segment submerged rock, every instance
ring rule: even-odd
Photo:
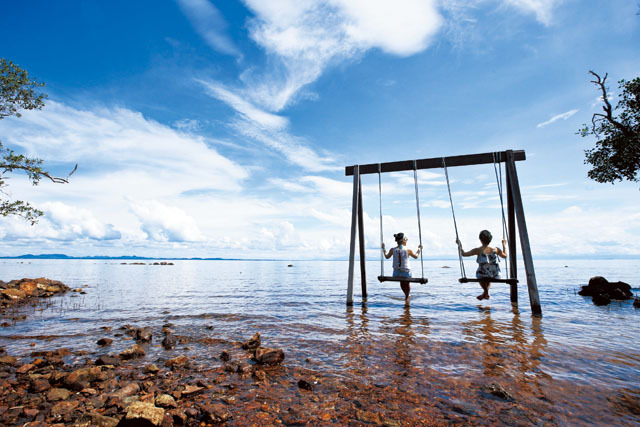
[[[127,360],[135,358],[144,357],[146,354],[145,350],[140,345],[136,344],[133,345],[133,346],[125,350],[121,353],[120,352],[120,356],[123,360]]]
[[[177,344],[178,341],[174,334],[168,333],[164,338],[162,342],[162,346],[167,350],[174,349]]]

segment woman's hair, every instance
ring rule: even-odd
[[[486,245],[487,245],[491,242],[492,238],[492,234],[487,230],[482,230],[479,235],[479,238],[482,243]]]
[[[404,233],[401,232],[401,233],[394,234],[394,238],[397,243],[402,243],[405,237]]]

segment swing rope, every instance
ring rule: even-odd
[[[459,237],[457,225],[451,191],[450,187],[450,183],[445,159],[443,156],[442,161],[442,166],[444,169],[450,202],[454,225],[456,237],[456,241],[459,242]],[[462,256],[460,248],[460,245],[458,245],[458,253],[460,269],[463,278],[466,278],[466,273]]]
[[[417,173],[417,164],[415,159],[413,162],[414,177],[414,181],[416,197],[417,218],[418,220],[419,242],[420,246],[422,246],[421,223],[420,215],[419,196],[418,186]],[[423,252],[423,249],[420,249],[421,271],[421,277],[424,278]]]
[[[496,154],[494,151],[493,156],[494,170],[499,193],[501,208],[502,219],[502,223],[503,239],[507,239],[507,246],[510,242],[506,222],[504,210],[503,195],[503,189],[502,174],[501,163],[496,161]],[[508,265],[507,258],[504,259],[505,265],[506,276],[509,277]],[[498,163],[498,167],[496,167],[496,163]]]
[[[380,223],[380,245],[381,255],[380,260],[381,276],[384,276],[384,258],[385,252],[382,247],[383,241],[383,218],[382,211],[381,178],[381,165],[382,164],[378,163],[378,167],[379,189],[379,201]]]

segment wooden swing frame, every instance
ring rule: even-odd
[[[506,151],[402,161],[349,166],[345,167],[345,176],[353,176],[353,191],[347,299],[347,306],[353,305],[353,290],[355,259],[356,233],[358,238],[359,246],[362,298],[367,298],[365,255],[364,226],[362,200],[361,175],[414,170],[443,168],[444,163],[448,167],[488,164],[499,162],[505,163],[506,177],[508,222],[507,220],[508,235],[512,236],[509,242],[509,278],[487,280],[493,283],[508,283],[510,287],[510,298],[512,303],[517,304],[518,300],[517,286],[518,282],[517,277],[516,224],[524,263],[531,309],[534,315],[541,316],[542,314],[534,267],[515,162],[527,160],[524,150],[506,150]],[[460,283],[479,282],[479,279],[461,278]],[[426,279],[408,278],[407,282],[419,282]],[[379,276],[379,281],[386,281],[391,276]],[[392,281],[398,281],[397,277]]]

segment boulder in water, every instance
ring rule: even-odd
[[[590,279],[588,285],[583,287],[578,293],[583,296],[592,296],[594,305],[605,305],[609,304],[611,300],[626,300],[632,298],[633,296],[630,285],[624,282],[610,282],[602,276],[595,276]]]

